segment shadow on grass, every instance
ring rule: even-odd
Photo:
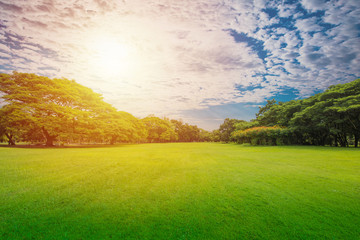
[[[292,149],[290,148],[297,149],[301,148],[306,149],[322,149],[320,148],[327,149],[353,149],[357,150],[360,149],[359,147],[357,148],[354,147],[354,145],[350,145],[349,147],[342,147],[338,146],[338,147],[327,145],[323,146],[311,145],[252,145],[248,143],[240,144],[233,143],[233,145],[237,145],[242,147],[255,148],[263,148],[267,147],[268,148],[274,147],[279,148],[283,148]]]

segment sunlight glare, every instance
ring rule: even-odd
[[[135,61],[134,60],[134,56],[135,52],[133,47],[131,45],[110,39],[102,39],[93,42],[91,46],[92,53],[91,56],[91,63],[92,67],[98,73],[105,76],[110,77],[126,75],[133,70]]]

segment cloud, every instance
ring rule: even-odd
[[[296,6],[294,5],[284,4],[282,4],[278,6],[279,11],[278,16],[282,18],[288,18],[293,16],[297,16],[301,15],[300,13],[296,12]]]
[[[12,56],[9,54],[5,52],[1,52],[0,50],[0,57],[3,58],[10,59]]]
[[[323,28],[317,24],[317,20],[316,17],[311,17],[313,18],[299,19],[297,20],[295,26],[300,30],[298,31],[305,32],[318,32],[322,30]]]
[[[23,18],[22,21],[26,23],[28,23],[26,24],[30,26],[28,27],[35,28],[46,28],[47,26],[48,25],[44,23],[39,21],[30,20],[26,18]]]
[[[22,8],[16,5],[12,4],[11,4],[0,2],[0,7],[4,10],[8,11],[15,14],[21,14],[22,12]]]
[[[10,3],[0,2],[0,68],[7,72],[14,70],[37,73],[51,77],[66,77],[77,81],[103,94],[106,100],[118,108],[140,116],[154,113],[159,115],[180,116],[182,112],[192,109],[204,109],[217,105],[241,103],[259,103],[276,95],[286,88],[295,89],[300,96],[310,95],[335,83],[351,81],[360,74],[358,45],[359,41],[359,2],[355,0],[343,1],[303,1],[287,4],[282,1],[248,0],[235,1],[231,0],[168,1],[164,0],[152,1],[133,0],[129,1],[84,0],[80,1],[25,1],[15,0]],[[99,51],[109,44],[118,44],[129,52],[115,71],[104,71],[106,63],[99,61]]]
[[[314,12],[319,10],[323,10],[326,9],[328,4],[326,0],[302,0],[301,3],[305,9],[309,11],[310,12]]]

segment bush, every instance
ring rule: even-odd
[[[289,142],[288,139],[289,131],[287,128],[276,126],[271,127],[267,127],[261,126],[263,127],[255,127],[244,130],[239,130],[232,133],[232,138],[235,142],[240,143],[249,143],[253,145],[283,145],[287,142]]]

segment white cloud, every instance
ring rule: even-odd
[[[330,4],[325,1],[327,0],[302,0],[301,2],[304,8],[310,12],[314,12],[319,10],[323,10],[327,8],[327,5]]]
[[[298,19],[296,22],[295,26],[302,32],[317,32],[322,30],[323,28],[317,24],[317,20],[316,17],[311,17],[313,18],[302,19]]]
[[[300,14],[296,12],[296,6],[294,5],[282,4],[278,6],[279,12],[279,17],[286,18],[287,18],[294,16],[296,17]]]

